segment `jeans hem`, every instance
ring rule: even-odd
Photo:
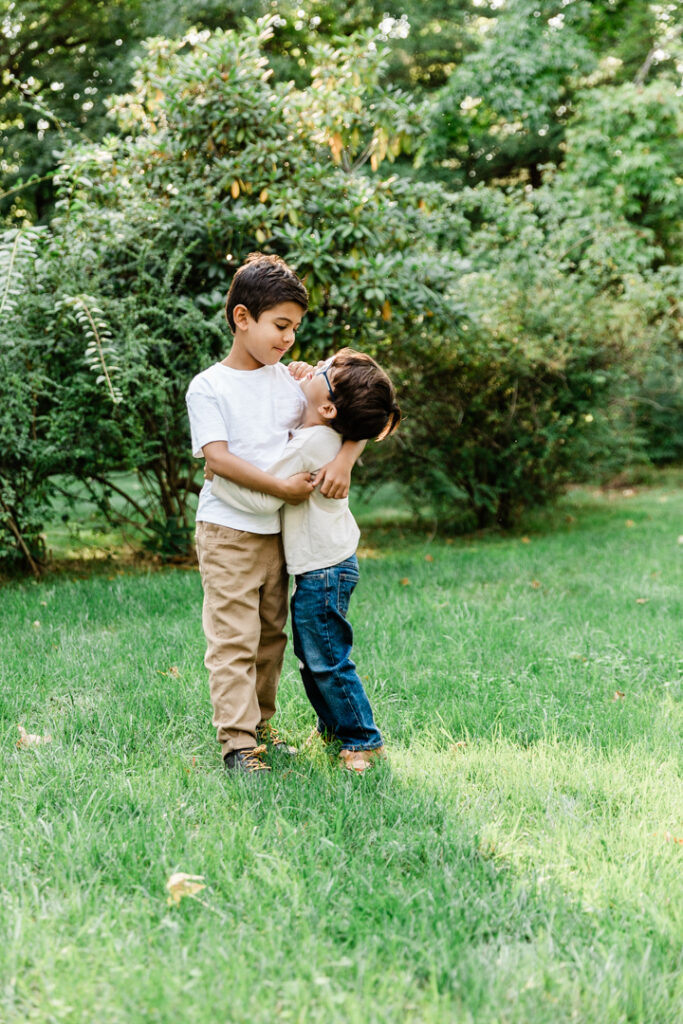
[[[383,747],[385,743],[375,744],[370,746],[348,745],[343,743],[345,742],[341,741],[342,745],[341,750],[347,750],[353,752],[378,750]]]

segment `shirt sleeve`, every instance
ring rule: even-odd
[[[218,405],[216,396],[207,391],[194,386],[187,392],[186,401],[190,424],[192,443],[192,452],[195,457],[203,457],[203,446],[213,441],[223,441],[228,442],[228,425]]]

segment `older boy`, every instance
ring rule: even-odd
[[[204,592],[203,623],[207,644],[205,663],[208,668],[213,717],[226,768],[249,773],[261,771],[265,766],[261,759],[264,741],[286,748],[271,725],[286,639],[287,585],[278,512],[245,512],[228,506],[213,496],[208,482],[201,491],[197,513],[197,551]],[[226,358],[194,377],[186,395],[194,456],[205,456],[207,466],[214,472],[250,488],[256,488],[291,504],[305,501],[315,486],[310,473],[299,473],[283,481],[263,471],[283,453],[290,431],[299,423],[307,405],[301,389],[279,361],[291,347],[309,301],[305,287],[285,262],[277,257],[252,253],[235,275],[226,302],[226,317],[233,333],[233,344]],[[346,489],[358,446],[349,445],[327,472],[326,492],[335,495]]]
[[[371,707],[351,657],[353,631],[346,617],[351,596],[358,579],[357,546],[359,531],[346,499],[327,500],[314,491],[308,502],[283,506],[282,525],[287,570],[296,577],[291,607],[294,645],[307,695],[318,717],[317,732],[326,738],[341,741],[340,757],[345,767],[363,773],[384,751],[381,735],[374,722]],[[335,457],[342,445],[342,436],[354,440],[387,436],[397,428],[401,416],[389,378],[370,357],[346,348],[306,375],[301,386],[307,405],[301,426],[295,430],[280,460],[269,471],[280,477],[315,470]],[[282,499],[243,488],[218,477],[213,478],[212,493],[245,513],[275,511],[283,505]]]

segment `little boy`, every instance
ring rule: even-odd
[[[213,717],[226,768],[250,773],[266,769],[260,757],[264,741],[289,751],[271,724],[286,640],[287,586],[278,512],[243,512],[215,498],[207,481],[198,499],[196,544],[204,593],[203,624],[207,642],[205,663],[209,671]],[[307,405],[301,388],[279,361],[295,342],[295,333],[308,306],[307,289],[280,257],[252,253],[235,275],[226,302],[226,316],[234,337],[228,357],[194,377],[186,395],[194,456],[204,456],[210,470],[247,487],[257,488],[288,503],[304,502],[315,486],[310,472],[279,480],[263,471],[282,456],[290,431],[299,423]],[[326,467],[325,493],[335,496],[348,490],[348,479],[360,446],[348,443],[334,465]]]
[[[340,740],[343,766],[360,773],[367,769],[375,758],[384,756],[383,742],[361,681],[351,657],[353,631],[346,617],[350,599],[359,577],[356,549],[360,533],[345,499],[326,499],[314,491],[307,503],[283,505],[282,528],[287,569],[296,579],[291,605],[294,647],[307,695],[318,717],[317,731],[323,738]],[[346,348],[306,375],[301,384],[307,407],[300,427],[293,432],[282,456],[269,470],[283,479],[291,474],[313,472],[335,457],[342,445],[342,437],[353,440],[388,437],[396,428],[401,418],[390,379],[370,357]],[[212,493],[243,513],[274,512],[284,504],[281,499],[242,487],[216,476],[212,483]]]

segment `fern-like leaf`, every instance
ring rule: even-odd
[[[112,334],[104,318],[104,314],[91,296],[81,294],[74,296],[66,296],[57,303],[57,309],[66,308],[72,310],[75,318],[82,330],[87,342],[85,358],[91,370],[97,373],[96,383],[104,383],[113,404],[119,404],[123,398],[121,391],[111,379],[118,369],[113,361],[116,357]]]
[[[22,276],[37,257],[37,243],[41,228],[30,227],[25,229],[14,229],[4,232],[0,238],[0,315],[6,315],[16,308],[23,284]]]

